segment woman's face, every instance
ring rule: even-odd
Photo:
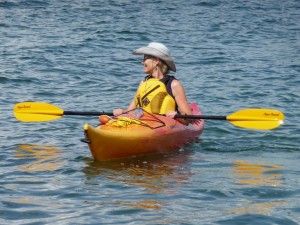
[[[152,75],[156,66],[157,66],[159,60],[155,57],[148,55],[144,55],[144,58],[142,62],[141,62],[144,66],[144,73]]]

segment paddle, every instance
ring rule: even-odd
[[[283,113],[277,110],[269,109],[254,109],[245,109],[231,114],[227,116],[216,116],[194,115],[177,115],[176,118],[193,119],[218,120],[226,120],[236,126],[244,128],[253,129],[257,129],[266,130],[273,129],[283,124],[284,118]],[[54,120],[60,118],[65,115],[95,116],[106,115],[113,116],[113,113],[101,112],[91,112],[69,111],[65,111],[56,106],[47,103],[39,102],[24,102],[14,105],[14,114],[17,119],[24,122],[40,122]]]

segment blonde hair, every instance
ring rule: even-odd
[[[162,72],[164,75],[168,74],[170,69],[169,68],[166,63],[162,60],[160,60],[160,62],[159,67]]]

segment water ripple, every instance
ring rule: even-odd
[[[66,1],[13,0],[0,2],[0,58],[1,118],[0,209],[0,224],[93,224],[97,223],[114,224],[293,224],[299,223],[299,132],[299,67],[299,2],[295,0],[285,1],[187,1],[175,0],[171,3],[159,0],[148,2],[137,0],[133,2],[127,1]],[[94,161],[86,144],[79,142],[83,135],[83,123],[98,125],[97,117],[64,116],[56,121],[44,123],[21,123],[15,119],[12,110],[16,103],[24,101],[43,101],[56,105],[64,110],[83,111],[111,111],[118,107],[126,107],[134,95],[137,86],[144,75],[140,56],[131,56],[133,50],[152,41],[163,42],[170,48],[178,69],[175,75],[185,86],[189,101],[199,103],[203,114],[225,116],[244,108],[273,108],[282,111],[285,116],[285,123],[273,131],[256,131],[238,128],[226,121],[206,121],[204,133],[196,142],[178,152],[169,155],[131,158],[104,163]]]

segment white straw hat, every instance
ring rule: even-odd
[[[170,52],[168,48],[164,45],[160,43],[155,42],[151,42],[148,46],[139,48],[134,51],[133,54],[136,55],[149,55],[154,56],[162,60],[168,65],[169,69],[175,72],[176,71],[176,67],[174,62],[170,54]]]

